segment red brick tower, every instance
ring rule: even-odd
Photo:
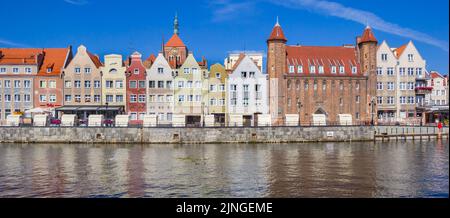
[[[267,51],[267,70],[269,77],[269,110],[274,124],[283,124],[284,116],[286,112],[285,107],[285,90],[284,86],[285,80],[284,75],[287,68],[286,63],[286,44],[287,40],[279,23],[277,17],[277,21],[267,41],[268,50]]]

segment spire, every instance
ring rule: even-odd
[[[275,26],[280,26],[279,21],[279,17],[277,15],[276,22]]]
[[[279,21],[278,16],[276,22],[275,26],[274,26],[269,38],[267,41],[278,40],[282,41],[287,42],[287,40],[284,34],[280,24],[279,25]]]
[[[361,39],[359,43],[372,42],[376,42],[376,43],[378,42],[373,33],[371,28],[369,27],[371,26],[367,26],[364,31],[362,37],[361,35]]]
[[[177,13],[175,14],[174,23],[174,34],[177,34],[178,36],[179,32],[179,25]]]

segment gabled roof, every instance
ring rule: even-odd
[[[394,53],[398,59],[400,57],[408,45],[409,44],[404,44],[406,45],[403,45],[398,48],[394,49]]]
[[[52,48],[44,49],[44,60],[42,65],[40,69],[37,74],[39,76],[53,76],[60,75],[67,61],[68,61],[69,55],[72,51],[71,52],[71,47],[67,48]],[[46,72],[48,68],[52,68],[50,72]]]
[[[445,77],[438,72],[436,71],[432,71],[430,72],[430,76],[432,79],[439,78],[443,78]]]
[[[278,22],[277,22],[273,28],[271,33],[267,41],[278,40],[280,40],[286,42],[287,40],[281,27]]]
[[[367,26],[364,31],[359,43],[370,42],[378,42],[373,33],[371,27]]]
[[[178,35],[179,34],[173,34],[173,35],[165,45],[167,47],[186,47],[185,45]]]
[[[154,54],[152,54],[144,61],[144,65],[146,68],[150,68],[153,64],[155,62],[156,58]]]
[[[0,48],[0,65],[10,65],[8,64],[15,65],[32,65],[41,64],[39,63],[38,62],[38,56],[43,54],[43,49],[31,48]]]
[[[93,54],[88,51],[87,52],[90,58],[96,67],[98,68],[102,66],[102,62],[101,62],[99,57],[98,56],[98,55]]]

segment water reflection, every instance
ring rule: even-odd
[[[34,145],[6,144],[0,145],[0,197],[448,197],[448,187],[449,164],[448,141],[410,141],[408,142],[372,143],[347,143],[236,145],[73,145]]]

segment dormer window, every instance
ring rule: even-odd
[[[344,74],[345,73],[345,69],[344,66],[339,66],[339,70],[340,74]]]
[[[356,66],[352,66],[352,74],[356,74],[357,72],[357,67]]]
[[[51,73],[52,72],[52,68],[47,68],[47,73]]]
[[[295,71],[295,67],[292,65],[290,65],[289,68],[289,73],[294,73]]]
[[[297,72],[299,73],[303,73],[303,66],[301,65],[296,66],[298,67]]]
[[[336,74],[337,73],[337,69],[336,66],[332,65],[334,66],[331,66],[331,72],[332,74]]]
[[[315,73],[315,69],[316,69],[314,65],[311,65],[310,68],[310,73],[313,74]]]
[[[414,61],[414,57],[413,54],[408,54],[408,60],[409,62],[413,62]]]
[[[134,69],[134,74],[139,74],[139,69]]]
[[[323,66],[319,66],[318,69],[319,70],[319,74],[323,74],[324,72],[324,67]]]

